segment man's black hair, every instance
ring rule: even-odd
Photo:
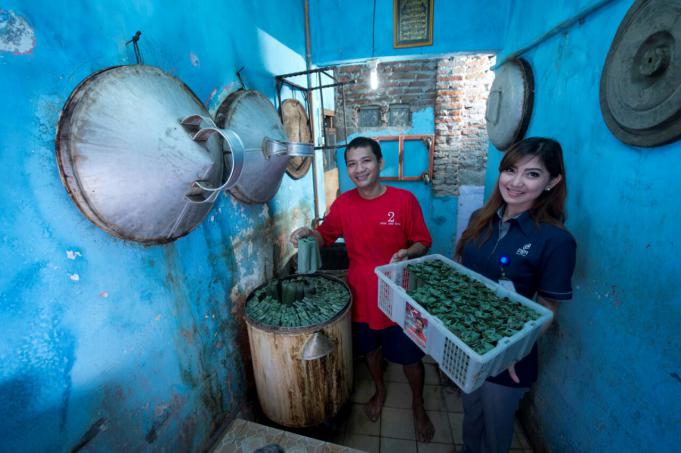
[[[380,145],[376,140],[366,137],[361,137],[361,136],[353,139],[350,143],[346,145],[344,156],[347,163],[347,154],[349,150],[357,148],[366,147],[370,148],[372,152],[375,156],[378,162],[382,159],[382,153]]]

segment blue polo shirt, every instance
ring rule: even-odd
[[[493,219],[490,231],[483,231],[478,240],[470,240],[464,245],[461,264],[497,282],[501,276],[500,258],[504,256],[508,258],[508,263],[504,268],[504,275],[513,282],[517,292],[532,300],[536,295],[555,300],[567,300],[572,297],[571,278],[574,270],[576,257],[576,242],[568,231],[555,225],[535,222],[527,211],[502,223],[503,207]],[[497,376],[488,378],[492,382],[513,387],[528,387],[537,379],[537,348],[536,343],[531,352],[514,366],[521,383],[515,384],[506,370]]]

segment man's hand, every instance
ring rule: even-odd
[[[406,249],[400,249],[396,253],[395,252],[391,258],[390,263],[394,263],[402,261],[408,259],[408,250]]]
[[[290,236],[290,241],[293,245],[293,246],[297,248],[298,246],[298,240],[305,237],[309,236],[313,234],[311,229],[307,227],[300,227],[292,232]]]

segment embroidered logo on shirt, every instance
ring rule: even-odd
[[[384,221],[380,222],[380,225],[396,226],[400,226],[401,224],[402,223],[396,221],[395,218],[395,212],[390,210],[387,214],[387,221]]]
[[[520,256],[527,256],[531,247],[531,245],[533,244],[529,243],[523,246],[516,251],[516,254]]]

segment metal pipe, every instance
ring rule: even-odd
[[[344,138],[343,143],[347,143],[347,126],[346,111],[345,96],[344,89],[344,85],[341,85],[341,96],[342,112],[343,120]]]
[[[308,90],[307,93],[310,123],[311,135],[314,143],[315,139],[314,120],[313,118],[314,114],[312,91],[308,89],[311,88],[311,50],[310,37],[309,14],[309,0],[304,0],[305,28],[306,60],[306,71],[301,73],[282,76],[283,77],[306,74]],[[318,199],[317,174],[316,161],[316,153],[313,153],[312,160],[314,211],[314,215],[313,224],[319,218]]]
[[[327,134],[327,128],[325,127],[324,120],[324,110],[323,93],[320,89],[320,103],[321,115],[322,119],[321,122],[322,132],[324,151],[326,154],[326,145],[328,141]],[[317,73],[318,79],[318,83],[321,87],[321,74],[323,73]]]
[[[496,70],[504,64],[511,60],[515,59],[525,53],[541,44],[547,40],[571,27],[576,23],[582,24],[587,16],[616,0],[601,0],[595,4],[584,9],[572,17],[563,21],[528,45],[510,54],[502,61],[493,66],[490,70]]]
[[[340,82],[332,84],[318,86],[310,88],[306,88],[300,85],[290,81],[281,79],[276,81],[277,83],[282,82],[280,83],[285,84],[302,91],[313,91],[322,89],[327,88],[340,86],[348,84],[352,84],[356,83],[356,80],[352,80],[348,82]]]
[[[309,73],[313,73],[322,72],[334,69],[334,66],[328,66],[320,68],[310,69],[305,71],[301,71],[293,73],[278,75],[277,78],[284,78],[298,76],[302,75],[306,75]],[[309,39],[309,25],[306,21],[306,39]],[[306,45],[306,51],[308,52],[307,56],[311,58],[311,57],[308,45]],[[306,9],[309,0],[306,0]],[[308,16],[306,12],[306,19]]]

